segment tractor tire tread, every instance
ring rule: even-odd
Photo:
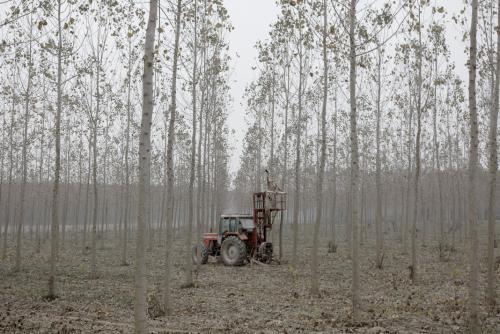
[[[235,236],[228,236],[223,242],[221,247],[221,256],[223,263],[227,266],[241,266],[245,264],[247,258],[246,247],[245,243],[237,237]],[[233,243],[238,247],[239,251],[239,257],[236,262],[232,263],[227,263],[223,254],[222,253],[225,249],[224,244],[226,244],[227,243]]]
[[[198,246],[201,248],[201,263],[199,264],[203,265],[207,263],[208,262],[209,252],[206,246],[202,243]],[[193,249],[193,263],[196,264],[197,262],[196,257],[195,259],[197,252],[197,246],[194,246]]]

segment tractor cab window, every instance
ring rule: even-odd
[[[238,231],[237,220],[235,218],[231,218],[229,224],[229,231],[232,232],[236,232]]]
[[[227,231],[229,230],[229,219],[221,218],[220,223],[220,229],[219,233],[222,234]]]
[[[237,232],[238,230],[238,220],[235,218],[222,218],[220,224],[220,229],[219,233],[222,234],[226,232]]]
[[[246,230],[252,230],[254,228],[253,219],[254,218],[241,218],[240,221],[242,228]]]

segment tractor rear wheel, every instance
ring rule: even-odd
[[[235,236],[228,236],[223,242],[221,246],[221,256],[223,261],[225,265],[230,266],[239,266],[244,264],[246,259],[246,246],[244,242]]]
[[[200,244],[199,246],[195,246],[193,247],[192,258],[194,264],[197,264],[199,259],[201,260],[200,264],[206,264],[208,261],[209,252],[207,248],[204,244]]]

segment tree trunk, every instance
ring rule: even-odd
[[[295,181],[294,204],[293,207],[293,243],[292,262],[295,268],[298,261],[297,257],[298,239],[298,232],[300,200],[300,159],[302,115],[303,81],[303,66],[302,33],[301,27],[299,31],[300,36],[299,41],[299,49],[298,53],[299,59],[299,74],[298,97],[298,115],[296,119],[295,129],[296,133],[296,146],[295,169],[295,173],[294,177]]]
[[[97,164],[98,148],[97,143],[98,121],[100,110],[100,67],[98,63],[96,79],[96,110],[95,117],[91,121],[93,122],[92,137],[93,161],[92,173],[93,181],[93,194],[94,192],[93,201],[94,199],[93,208],[92,224],[91,243],[91,270],[90,277],[94,279],[98,277],[97,270],[97,228],[98,206],[98,195],[97,172]]]
[[[194,41],[193,46],[194,50],[193,55],[192,90],[192,126],[191,147],[190,168],[190,172],[188,194],[188,206],[187,237],[185,258],[186,264],[186,280],[184,284],[185,287],[190,287],[194,286],[192,271],[193,267],[192,258],[192,232],[194,212],[194,188],[196,165],[196,145],[197,111],[197,93],[196,89],[197,83],[197,28],[197,19],[198,15],[197,0],[194,0]]]
[[[137,230],[136,237],[135,292],[135,305],[134,309],[135,327],[135,333],[140,334],[144,334],[148,333],[147,326],[147,289],[145,248],[145,231],[148,220],[148,204],[149,200],[148,191],[150,183],[151,141],[151,131],[153,108],[153,75],[154,53],[155,31],[157,15],[157,0],[150,0],[149,16],[146,33],[144,59],[143,90],[143,99],[141,129],[139,136],[139,155],[138,159],[139,171],[138,194]]]
[[[7,197],[5,213],[5,218],[3,239],[2,252],[2,260],[6,261],[7,255],[7,240],[9,225],[11,217],[10,209],[11,205],[11,200],[13,177],[14,166],[13,151],[14,146],[13,141],[14,119],[15,109],[15,105],[16,101],[13,91],[12,102],[12,106],[10,118],[9,137],[9,169],[8,182]]]
[[[418,29],[419,41],[417,52],[417,125],[417,129],[415,151],[415,172],[413,188],[414,194],[413,202],[414,200],[411,232],[411,262],[410,277],[413,283],[415,283],[417,279],[417,224],[419,196],[419,187],[421,164],[421,126],[422,104],[422,52],[421,29]],[[420,27],[421,8],[419,4],[418,22]]]
[[[166,226],[166,231],[167,235],[166,242],[165,267],[165,274],[163,292],[163,311],[167,314],[171,313],[170,296],[170,279],[171,267],[170,250],[172,238],[172,226],[174,215],[173,205],[174,203],[174,187],[173,152],[175,136],[176,104],[177,77],[178,65],[179,49],[180,27],[182,11],[182,0],[177,0],[175,27],[175,38],[173,54],[173,67],[172,74],[171,99],[168,133],[167,154],[167,203]]]
[[[408,158],[407,183],[406,181],[405,218],[404,225],[402,231],[402,235],[403,253],[407,254],[408,231],[410,207],[410,198],[411,184],[412,162],[412,127],[413,107],[412,103],[411,80],[408,87],[409,89],[409,113],[408,136],[408,152],[407,156]]]
[[[350,86],[350,126],[351,158],[351,210],[352,232],[352,285],[351,289],[352,299],[352,311],[353,321],[358,321],[358,316],[360,304],[359,289],[359,265],[358,222],[359,217],[358,210],[359,184],[359,161],[358,144],[357,121],[356,88],[356,53],[355,36],[356,14],[356,6],[357,0],[351,0],[350,4],[349,21],[349,28],[350,50],[349,56],[350,60],[350,78],[349,82]]]
[[[478,162],[478,147],[479,143],[478,134],[478,120],[476,100],[476,82],[477,60],[477,33],[478,11],[478,0],[472,0],[472,12],[470,33],[469,68],[469,85],[468,89],[469,99],[470,127],[470,137],[468,179],[469,225],[470,247],[469,262],[470,260],[469,274],[469,324],[471,333],[479,333],[478,298],[478,283],[479,269],[478,260],[477,211],[477,197],[476,190]]]
[[[66,230],[67,221],[67,217],[69,202],[70,175],[70,166],[71,162],[70,158],[71,150],[70,131],[69,118],[67,118],[66,123],[66,127],[68,132],[65,138],[65,145],[67,146],[66,151],[66,170],[65,181],[66,185],[65,186],[63,208],[61,239],[61,249],[65,248],[64,247]]]
[[[87,248],[86,244],[87,230],[88,221],[89,203],[90,178],[91,170],[92,153],[91,148],[91,144],[90,135],[89,133],[88,148],[88,158],[87,179],[86,186],[85,203],[84,222],[83,231],[82,252],[84,255],[86,252]]]
[[[439,239],[439,257],[441,261],[444,260],[444,253],[443,255],[444,247],[444,205],[443,196],[441,168],[439,148],[437,129],[437,82],[434,85],[434,97],[433,120],[433,137],[434,159],[436,164],[437,172],[437,181],[439,201],[438,209]],[[437,55],[435,61],[435,65],[436,77],[437,75]]]
[[[28,135],[29,117],[32,80],[32,27],[30,31],[28,62],[28,74],[26,90],[23,135],[22,154],[22,176],[20,194],[20,199],[18,205],[18,212],[17,216],[18,218],[16,238],[16,257],[14,271],[16,272],[20,271],[21,267],[22,232],[23,228],[26,196],[27,177],[28,167],[27,157]],[[30,22],[32,22],[32,18],[30,18]]]
[[[497,130],[498,118],[499,100],[500,78],[500,0],[499,0],[497,13],[498,17],[497,34],[497,47],[494,90],[493,101],[490,112],[489,147],[489,187],[488,210],[488,225],[487,266],[488,270],[487,279],[487,286],[486,297],[488,305],[492,311],[496,305],[496,292],[495,271],[494,264],[495,260],[494,247],[496,231],[495,233],[496,214],[495,210],[496,198],[496,188],[498,164],[497,139]]]
[[[3,197],[2,196],[3,192],[4,176],[4,165],[5,151],[6,147],[3,145],[1,146],[0,157],[0,208],[1,210]],[[6,123],[5,118],[5,113],[3,117],[2,128],[2,143],[6,143],[7,142],[5,136],[6,129],[5,128]],[[2,238],[2,227],[0,224],[0,241]]]
[[[329,247],[329,252],[335,253],[338,247],[336,243],[337,237],[337,223],[336,219],[337,215],[336,210],[337,212],[337,128],[338,130],[337,121],[338,123],[337,116],[338,112],[337,103],[337,91],[335,91],[334,114],[333,122],[334,124],[333,152],[332,188],[333,194],[332,193],[331,216],[332,221],[331,234],[331,239]]]
[[[323,43],[322,47],[323,55],[323,97],[321,115],[321,143],[320,164],[317,178],[315,203],[316,207],[316,213],[314,229],[312,250],[311,267],[311,294],[315,295],[319,295],[318,251],[319,241],[319,232],[322,216],[324,169],[325,169],[326,153],[326,115],[328,95],[328,70],[327,37],[328,31],[327,8],[327,0],[323,0]]]
[[[261,192],[262,190],[262,179],[261,175],[262,163],[262,109],[263,107],[259,106],[255,107],[257,108],[257,122],[258,132],[257,153],[257,157],[255,173],[255,178],[256,182],[255,189],[256,192]]]
[[[54,181],[52,204],[51,242],[50,267],[50,271],[48,283],[48,298],[51,299],[56,298],[55,275],[56,277],[56,264],[58,253],[59,223],[59,189],[61,164],[60,159],[60,146],[61,136],[60,131],[62,107],[62,35],[61,0],[58,0],[58,8],[57,12],[58,22],[58,29],[57,82],[57,108],[55,120],[55,158]]]
[[[74,218],[76,226],[75,229],[75,236],[77,242],[78,240],[79,231],[80,211],[80,203],[82,188],[82,181],[83,153],[82,155],[83,147],[83,132],[81,128],[80,130],[79,143],[78,148],[79,152],[78,165],[78,191],[75,212],[75,218]]]
[[[376,239],[376,265],[378,269],[382,269],[384,252],[383,251],[382,204],[382,196],[381,173],[381,151],[380,153],[381,131],[380,127],[381,121],[381,77],[382,53],[381,46],[377,44],[377,53],[378,57],[377,62],[377,86],[376,109],[376,210],[375,217]]]
[[[282,187],[286,192],[286,185],[288,173],[288,121],[289,103],[290,81],[289,51],[287,42],[285,52],[286,62],[284,68],[284,78],[286,78],[285,85],[285,101],[284,138],[284,152],[282,180]],[[279,237],[279,261],[281,262],[283,255],[283,226],[285,222],[285,213],[283,210],[280,214]]]
[[[131,33],[131,27],[129,23],[128,30],[128,55],[127,78],[127,112],[126,119],[127,117],[125,140],[125,188],[125,202],[123,232],[122,244],[121,265],[124,266],[128,265],[127,258],[128,232],[129,228],[130,206],[130,168],[129,163],[130,141],[131,108],[131,80],[132,58]],[[131,4],[129,7],[129,18],[130,20],[132,9]]]

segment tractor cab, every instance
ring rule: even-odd
[[[253,215],[235,214],[237,215],[222,215],[220,219],[219,224],[218,235],[223,236],[228,233],[251,233],[255,227],[253,220]]]

